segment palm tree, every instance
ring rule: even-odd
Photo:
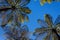
[[[4,35],[8,38],[5,40],[32,40],[28,37],[30,37],[29,34],[30,33],[28,28],[25,24],[24,26],[21,26],[21,28],[16,28],[15,26],[11,26],[5,29],[5,33],[6,32]]]
[[[31,1],[29,0],[7,0],[5,1],[9,4],[6,6],[7,5],[0,6],[0,18],[2,18],[2,21],[1,26],[4,27],[9,23],[13,22],[11,21],[14,20],[14,24],[15,22],[17,26],[21,25],[19,24],[25,21],[23,20],[28,21],[28,15],[26,14],[28,14],[32,11],[27,7],[25,6]],[[6,13],[7,12],[9,13]]]
[[[43,5],[47,2],[47,3],[51,4],[50,3],[54,1],[56,2],[60,2],[60,0],[40,0],[40,4]]]
[[[37,36],[36,40],[38,40],[38,37],[42,34],[47,33],[46,38],[45,36],[44,40],[51,40],[49,39],[54,40],[60,40],[60,35],[59,37],[60,31],[60,15],[59,15],[54,23],[53,22],[52,18],[49,14],[45,14],[44,18],[45,16],[45,20],[44,21],[40,19],[38,19],[38,23],[43,27],[39,28],[36,28],[34,34],[34,35],[38,35]],[[40,39],[39,38],[39,40],[40,40]]]

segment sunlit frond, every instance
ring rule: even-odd
[[[43,27],[48,27],[48,24],[44,21],[40,19],[38,19],[37,22]]]
[[[60,2],[60,0],[40,0],[40,3],[42,7],[45,3],[49,3],[49,4],[53,2]]]
[[[48,3],[51,3],[53,1],[51,0],[47,0]]]
[[[21,13],[20,15],[17,16],[19,16],[18,19],[22,24],[24,21],[24,17]]]
[[[46,0],[40,0],[40,4],[43,6],[46,2]]]
[[[24,8],[20,8],[20,11],[25,12],[23,13],[30,14],[31,12],[31,10],[27,7],[22,7]]]
[[[43,17],[45,17],[45,21],[48,25],[49,26],[51,27],[53,23],[52,21],[52,17],[48,14],[44,14],[46,15]]]

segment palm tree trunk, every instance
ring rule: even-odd
[[[58,39],[59,40],[60,40],[60,37],[55,29],[52,29],[53,32],[57,35]]]

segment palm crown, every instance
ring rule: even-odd
[[[24,22],[24,20],[28,21],[28,17],[27,14],[28,14],[32,11],[28,9],[30,8],[26,7],[26,5],[31,1],[29,0],[6,0],[8,4],[8,6],[5,5],[1,6],[0,7],[0,14],[3,21],[2,20],[1,26],[5,27],[4,26],[8,23],[11,23],[13,19],[14,21],[14,23],[18,26],[19,26],[21,22]],[[7,11],[8,13],[6,13]],[[8,12],[8,11],[9,11],[10,12]]]
[[[3,34],[8,38],[5,40],[31,40],[29,37],[29,31],[27,26],[25,25],[23,26],[20,27],[22,28],[17,28],[14,26],[10,26],[5,28],[5,32],[7,33]]]
[[[59,37],[60,31],[60,21],[59,23],[60,19],[60,15],[59,15],[54,23],[53,22],[52,18],[49,14],[45,14],[45,20],[44,21],[39,19],[38,18],[38,23],[43,27],[41,28],[36,28],[34,34],[34,35],[39,35],[44,33],[47,32],[47,34],[45,38],[43,39],[46,40],[51,40],[49,39],[56,40],[60,40],[60,35]],[[38,33],[39,34],[37,34],[37,33]],[[38,36],[38,37],[39,37],[40,36]],[[51,37],[52,37],[52,38],[51,39]],[[38,40],[38,39],[37,38],[37,40]]]

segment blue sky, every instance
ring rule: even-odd
[[[44,20],[44,14],[46,14],[46,13],[51,15],[53,18],[53,22],[55,20],[58,15],[60,15],[60,3],[58,2],[53,2],[50,4],[46,3],[45,5],[41,6],[39,2],[39,0],[31,0],[29,4],[27,5],[30,9],[31,10],[31,14],[29,14],[29,22],[23,23],[27,25],[28,25],[30,31],[33,32],[35,28],[39,27],[41,26],[37,23],[37,19],[41,19]],[[0,28],[0,40],[4,40],[4,38],[3,33],[4,33],[2,28]]]

